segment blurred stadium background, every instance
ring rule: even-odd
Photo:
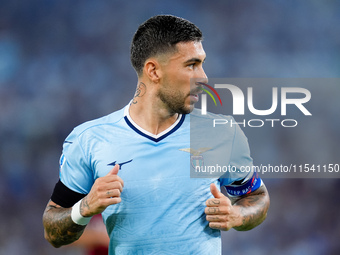
[[[193,0],[152,1],[76,0],[72,1],[54,0],[0,0],[0,210],[0,255],[81,254],[76,248],[53,249],[44,239],[41,219],[43,211],[58,177],[58,163],[63,141],[73,127],[85,121],[102,116],[122,107],[132,98],[136,84],[136,76],[129,62],[129,47],[132,36],[140,23],[156,14],[174,14],[191,20],[201,28],[205,36],[204,46],[207,56],[205,71],[209,77],[259,77],[284,78],[339,77],[340,68],[340,1],[332,0],[316,1],[289,0],[229,1],[217,0],[213,1]],[[240,233],[232,230],[223,234],[223,254],[271,254],[298,255],[340,254],[340,222],[338,214],[340,207],[338,192],[340,185],[339,179],[265,179],[271,198],[271,206],[268,218],[261,226],[249,232]],[[320,149],[319,144],[306,148],[295,140],[304,135],[301,130],[289,137],[280,129],[273,129],[269,136],[262,138],[273,140],[264,147],[246,131],[255,161],[260,162],[273,153],[288,162],[295,157],[310,158],[310,152],[322,151],[326,157],[329,150],[338,164],[340,154],[338,148],[340,140],[339,110],[322,109],[327,121],[317,125],[307,134],[311,136],[321,136],[325,142]],[[325,99],[335,96],[325,90]],[[333,106],[340,107],[339,101]]]

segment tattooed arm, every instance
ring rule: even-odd
[[[43,217],[43,223],[45,231],[44,230],[45,239],[49,241],[53,246],[57,248],[63,245],[69,244],[75,241],[80,237],[84,230],[86,226],[79,225],[73,222],[71,218],[71,208],[64,208],[56,204],[50,200],[47,205]]]
[[[231,198],[231,201],[234,207],[238,207],[242,218],[242,225],[234,228],[239,231],[244,231],[249,230],[255,227],[264,221],[266,217],[270,202],[269,195],[267,190],[264,184],[262,186],[253,192],[243,196],[235,198]]]
[[[219,191],[213,183],[211,186],[211,192],[214,196],[214,198],[209,199],[205,202],[207,206],[205,210],[207,222],[209,220],[209,226],[214,229],[218,229],[226,231],[233,228],[239,231],[244,231],[252,229],[265,220],[270,202],[268,193],[266,187],[263,185],[254,192],[238,197],[227,197]]]
[[[119,165],[115,165],[106,176],[96,179],[90,191],[82,200],[80,204],[80,214],[84,217],[90,217],[102,212],[110,205],[121,203],[121,193],[123,190],[124,182],[117,174],[119,170]],[[71,215],[72,208],[65,208],[58,205],[52,201],[49,201],[43,215],[43,221],[45,237],[54,247],[58,247],[69,244],[77,240],[83,233],[85,226],[79,225],[73,222]]]

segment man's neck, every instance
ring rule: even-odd
[[[170,113],[168,109],[164,105],[152,89],[147,89],[144,83],[140,82],[137,88],[136,93],[132,102],[129,109],[129,114],[133,121],[139,126],[145,130],[151,133],[156,135],[162,132],[167,129],[177,121],[179,115]]]

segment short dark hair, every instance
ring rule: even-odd
[[[131,45],[131,54],[130,56],[132,65],[139,76],[142,74],[145,61],[149,58],[157,55],[167,53],[176,50],[176,44],[180,42],[198,41],[202,41],[202,32],[198,27],[191,22],[185,19],[171,15],[159,15],[152,17],[139,26],[133,37]]]

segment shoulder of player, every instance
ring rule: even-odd
[[[228,115],[218,114],[208,112],[204,115],[201,114],[201,110],[199,109],[194,109],[190,115],[190,120],[191,124],[195,124],[203,127],[210,128],[214,127],[214,130],[217,131],[216,129],[220,129],[224,130],[226,129],[230,131],[234,131],[236,127],[237,126],[238,126],[235,120],[232,116]]]
[[[207,120],[212,119],[210,120],[219,119],[224,119],[230,121],[235,121],[233,117],[229,115],[217,114],[209,112],[206,113],[208,114],[203,115],[201,114],[201,110],[195,108],[190,115],[192,116],[191,118],[205,119]]]
[[[121,109],[105,116],[92,120],[83,123],[74,128],[72,132],[71,133],[72,135],[78,137],[90,131],[94,128],[98,127],[102,127],[108,125],[114,125],[124,118],[124,109]]]
[[[190,115],[190,124],[191,128],[197,128],[204,131],[201,132],[223,134],[225,134],[229,136],[233,136],[243,134],[243,132],[236,121],[233,117],[229,115],[217,114],[209,112],[203,116],[200,109],[194,109]]]

